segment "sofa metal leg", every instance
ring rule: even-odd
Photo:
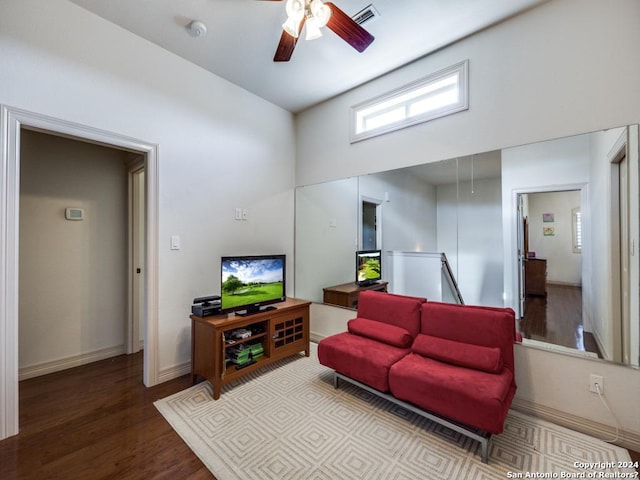
[[[398,399],[387,393],[379,391],[365,384],[334,371],[334,385],[337,389],[338,380],[341,378],[346,382],[354,385],[389,401],[419,415],[453,430],[479,442],[481,447],[481,461],[488,465],[488,446],[491,435],[490,433],[460,424],[454,422],[422,409],[409,403]]]
[[[487,464],[488,464],[488,443],[489,439],[487,438],[483,440],[480,440],[481,450],[481,459],[482,463]]]

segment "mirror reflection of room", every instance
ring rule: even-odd
[[[296,195],[296,296],[323,304],[322,292],[325,287],[354,282],[354,252],[362,248],[367,213],[362,202],[378,201],[375,219],[377,247],[383,251],[382,276],[390,292],[426,296],[432,300],[452,301],[453,296],[435,295],[407,275],[420,274],[441,281],[436,289],[442,293],[447,284],[440,273],[445,270],[439,258],[443,253],[465,304],[513,307],[526,346],[632,365],[637,365],[640,326],[632,312],[638,311],[638,264],[629,261],[630,239],[638,236],[638,186],[628,180],[627,169],[637,169],[637,125],[563,138],[297,188]],[[394,267],[398,256],[423,258],[433,253],[438,275],[433,275],[410,259],[399,278]],[[527,203],[528,247],[521,246],[523,219],[517,208],[520,198]],[[576,218],[580,218],[580,245],[576,245]],[[556,192],[566,192],[570,197],[557,204]],[[524,271],[540,264],[538,278]],[[562,241],[562,252],[548,247]],[[535,279],[542,281],[537,292]],[[633,152],[627,160],[622,153]]]

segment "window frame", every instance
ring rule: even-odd
[[[381,135],[463,111],[469,109],[469,60],[465,60],[454,65],[450,66],[428,75],[408,84],[350,107],[350,142],[355,143],[370,138]],[[358,132],[358,123],[362,121],[362,112],[373,109],[378,106],[410,94],[420,89],[437,84],[443,80],[456,75],[458,79],[454,85],[458,87],[458,101],[414,116],[405,116],[403,119],[368,130]],[[389,112],[404,107],[406,111],[414,104],[418,103],[418,99],[425,99],[425,94],[412,99],[385,107],[380,107],[380,112]],[[439,89],[444,94],[452,86]]]

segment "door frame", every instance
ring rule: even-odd
[[[20,176],[20,134],[23,127],[98,143],[142,154],[145,158],[146,190],[146,270],[144,299],[145,307],[145,340],[143,382],[148,387],[158,383],[158,298],[159,294],[158,261],[158,145],[115,133],[0,104],[0,186],[2,194],[0,201],[0,440],[17,434],[19,430],[18,372],[19,368],[18,356],[19,214]]]

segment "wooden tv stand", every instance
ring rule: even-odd
[[[191,315],[192,325],[192,343],[191,366],[192,382],[196,382],[198,375],[211,382],[214,400],[219,399],[222,386],[277,360],[304,351],[306,356],[310,355],[309,334],[309,307],[311,302],[290,298],[284,302],[276,304],[274,309],[247,316],[239,316],[232,314],[226,314],[204,317]],[[227,349],[240,345],[255,345],[262,344],[263,355],[247,365],[237,366],[228,360]],[[243,339],[233,339],[233,343],[229,343],[231,331],[242,328],[251,330],[251,336]]]
[[[357,308],[358,298],[359,293],[366,290],[371,290],[385,292],[387,291],[388,282],[384,281],[365,286],[359,286],[354,282],[323,288],[323,303],[332,304],[352,308]]]

